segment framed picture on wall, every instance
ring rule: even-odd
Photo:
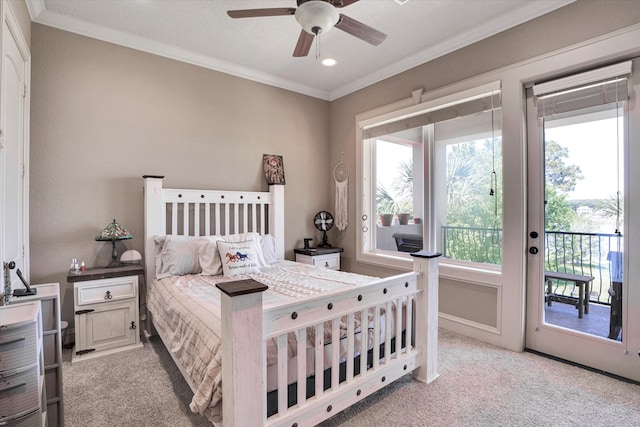
[[[283,159],[284,158],[280,155],[263,154],[263,168],[265,175],[266,180],[268,185],[285,185],[285,180]]]

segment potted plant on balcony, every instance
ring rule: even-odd
[[[379,219],[382,226],[391,226],[394,214],[390,213],[380,213],[379,215]]]
[[[413,162],[411,160],[400,162],[397,170],[398,174],[393,183],[393,189],[396,196],[394,199],[394,203],[399,225],[408,225],[411,216],[410,212],[413,212]]]
[[[398,221],[400,225],[407,225],[409,221],[410,215],[409,213],[398,213],[397,215]]]
[[[377,189],[376,204],[377,207],[376,212],[377,213],[382,226],[391,226],[394,217],[397,217],[400,225],[407,225],[410,217],[408,212],[412,211],[411,202],[407,197],[394,197],[383,185],[379,184]]]

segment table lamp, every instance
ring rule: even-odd
[[[120,265],[115,245],[117,240],[123,240],[132,239],[134,236],[128,231],[123,227],[117,223],[115,219],[111,223],[98,234],[95,239],[97,241],[111,241],[113,246],[112,253],[112,259],[107,267],[116,267]]]

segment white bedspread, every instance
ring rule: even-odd
[[[189,275],[185,276],[173,276],[159,280],[152,280],[148,287],[147,296],[147,306],[152,315],[154,324],[164,338],[167,348],[180,363],[195,389],[195,393],[190,406],[191,410],[204,415],[213,422],[221,422],[221,381],[222,377],[220,341],[220,291],[215,287],[215,283],[250,278],[267,285],[269,289],[263,294],[263,306],[294,298],[303,298],[345,287],[357,286],[373,282],[376,278],[368,276],[317,268],[309,265],[286,261],[282,261],[269,268],[262,269],[260,273],[228,279],[218,276]],[[267,345],[268,365],[276,362],[273,346]],[[294,358],[296,346],[289,343],[289,356]]]

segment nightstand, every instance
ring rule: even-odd
[[[336,270],[340,270],[340,253],[343,252],[343,248],[331,247],[333,248],[312,248],[308,249],[302,248],[293,249],[296,255],[296,262],[314,265],[320,267]]]
[[[144,269],[139,263],[110,268],[90,268],[83,272],[76,273],[70,270],[66,280],[74,285],[75,335],[75,345],[72,355],[72,363],[122,351],[130,350],[142,347],[140,340],[139,319],[139,275],[144,275]]]

